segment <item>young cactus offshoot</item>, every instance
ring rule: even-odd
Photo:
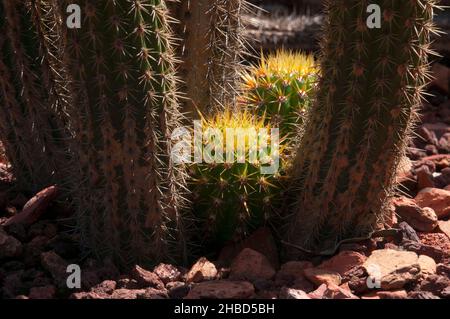
[[[277,137],[273,135],[270,126],[265,124],[263,119],[257,119],[248,112],[236,112],[226,111],[210,119],[202,119],[202,148],[204,161],[191,165],[191,172],[190,187],[193,192],[193,207],[195,215],[199,219],[200,231],[203,240],[211,244],[222,244],[227,241],[241,239],[247,235],[253,230],[269,221],[278,205],[283,191],[282,184],[284,165],[282,139],[277,143]],[[273,170],[266,174],[262,167],[272,165]],[[260,153],[258,149],[267,141],[267,149]],[[207,149],[212,150],[212,156],[204,155]],[[222,145],[222,148],[211,148],[211,145]],[[233,150],[229,149],[226,145],[233,145]]]
[[[266,56],[262,56],[259,65],[254,66],[244,73],[243,78],[243,93],[242,91],[244,105],[252,111],[255,110],[260,116],[264,116],[273,127],[279,127],[281,133],[289,138],[296,136],[296,128],[303,123],[303,119],[312,102],[318,75],[314,56],[300,53],[281,50],[276,53]]]

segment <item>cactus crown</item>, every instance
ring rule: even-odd
[[[243,100],[244,106],[251,110],[256,110],[257,114],[266,118],[268,123],[269,121],[273,127],[279,127],[282,134],[288,138],[294,138],[298,126],[302,124],[304,115],[310,104],[314,94],[318,72],[314,57],[306,54],[283,50],[280,50],[274,54],[266,56],[262,55],[260,63],[251,67],[248,71],[244,72],[242,76],[243,82]]]

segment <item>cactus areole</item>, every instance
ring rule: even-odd
[[[289,209],[290,215],[286,235],[286,242],[311,249],[328,249],[341,240],[369,234],[378,224],[382,224],[385,216],[386,199],[395,191],[393,180],[399,160],[403,154],[409,133],[422,100],[422,91],[428,80],[428,64],[427,57],[430,53],[430,33],[435,32],[432,20],[435,0],[411,0],[407,1],[387,0],[368,1],[364,0],[337,0],[326,3],[328,16],[322,42],[321,75],[316,104],[307,121],[294,166],[292,192],[294,203]],[[371,4],[377,4],[380,9],[380,29],[367,21],[370,15],[367,8]],[[296,248],[288,248],[295,255]]]

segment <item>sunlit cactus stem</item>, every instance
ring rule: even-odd
[[[430,53],[430,34],[436,31],[432,22],[435,0],[411,0],[407,1],[385,0],[370,1],[366,0],[338,0],[326,2],[327,17],[322,44],[321,75],[316,104],[308,119],[293,171],[294,180],[292,190],[295,200],[287,228],[286,238],[289,243],[317,249],[330,249],[341,239],[366,235],[384,222],[386,199],[393,194],[396,167],[404,152],[411,128],[417,117],[417,110],[421,105],[424,86],[429,78],[427,57]],[[369,4],[377,4],[381,10],[381,28],[369,28],[365,21],[371,15],[367,11]],[[289,252],[299,252],[293,248]]]
[[[177,95],[177,79],[175,75],[175,60],[172,43],[173,39],[165,2],[160,0],[131,1],[127,0],[110,1],[106,0],[78,1],[67,0],[64,4],[79,3],[83,13],[81,29],[66,29],[67,43],[65,59],[74,78],[74,89],[75,102],[70,110],[73,128],[78,136],[73,150],[80,164],[80,174],[83,178],[74,184],[74,200],[78,209],[77,220],[83,244],[100,257],[112,257],[119,264],[125,266],[136,262],[150,264],[169,259],[182,259],[186,254],[184,225],[180,210],[183,202],[184,174],[181,166],[175,166],[171,159],[170,133],[179,125],[181,118]]]

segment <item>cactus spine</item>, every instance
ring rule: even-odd
[[[276,53],[268,56],[262,56],[259,65],[253,66],[243,74],[243,88],[242,97],[244,106],[252,112],[256,111],[259,116],[263,116],[270,123],[272,127],[278,127],[282,135],[289,139],[295,137],[297,129],[302,123],[306,112],[309,108],[312,101],[315,90],[317,78],[317,72],[315,64],[314,57],[310,55],[281,50]]]
[[[284,190],[282,186],[284,168],[283,155],[284,147],[280,146],[273,148],[270,125],[265,124],[264,118],[257,118],[246,111],[240,112],[232,112],[228,110],[211,118],[202,119],[203,150],[209,149],[214,142],[218,142],[219,148],[214,148],[213,158],[191,165],[191,172],[190,187],[193,193],[193,204],[194,214],[199,220],[199,232],[201,241],[207,245],[223,244],[228,241],[243,239],[253,230],[269,221],[279,207],[281,195]],[[276,171],[265,175],[260,166],[267,166],[269,158],[274,160],[277,156],[281,157]],[[261,156],[259,149],[266,140],[268,148],[265,156]],[[227,145],[234,145],[232,152],[228,153]],[[231,161],[228,154],[232,154]],[[216,136],[217,131],[221,137]],[[254,158],[251,154],[259,156]]]
[[[384,206],[387,198],[394,190],[393,179],[397,164],[403,153],[408,135],[416,117],[416,111],[422,100],[422,91],[428,79],[428,66],[427,57],[430,52],[430,33],[434,32],[432,19],[435,0],[410,0],[406,1],[386,0],[371,1],[363,0],[337,0],[327,2],[328,20],[326,24],[322,44],[321,77],[316,104],[308,119],[293,171],[294,180],[293,189],[296,199],[286,237],[290,243],[318,249],[332,247],[338,240],[368,234],[384,217]],[[381,7],[381,28],[368,29],[366,22],[368,5],[374,3]]]
[[[69,101],[66,89],[66,80],[63,66],[58,59],[60,52],[60,37],[57,30],[56,14],[52,1],[33,1],[3,0],[0,5],[0,135],[19,186],[31,192],[35,192],[54,183],[63,183],[62,168],[67,160],[67,140],[69,136],[65,127],[65,110]]]
[[[75,191],[75,200],[78,207],[78,222],[84,244],[99,256],[110,256],[123,265],[138,262],[147,264],[170,258],[184,257],[185,253],[184,227],[180,209],[183,201],[182,192],[185,178],[182,168],[174,166],[171,159],[170,134],[182,119],[177,98],[177,79],[174,73],[174,55],[166,5],[164,1],[158,0],[126,1],[93,0],[79,2],[84,11],[81,29],[67,29],[66,59],[74,79],[75,102],[71,110],[71,116],[77,139],[74,151],[80,164],[80,176],[84,177]],[[67,0],[67,5],[75,1]]]
[[[183,80],[183,86],[182,90],[185,95],[184,110],[194,116],[198,114],[197,110],[206,115],[223,109],[225,105],[234,105],[239,79],[239,73],[242,68],[241,63],[245,49],[245,42],[243,37],[241,15],[251,7],[243,0],[186,0],[176,1],[169,4],[173,15],[178,21],[175,25],[176,33],[180,43],[179,52],[182,62],[180,68],[180,75]]]

